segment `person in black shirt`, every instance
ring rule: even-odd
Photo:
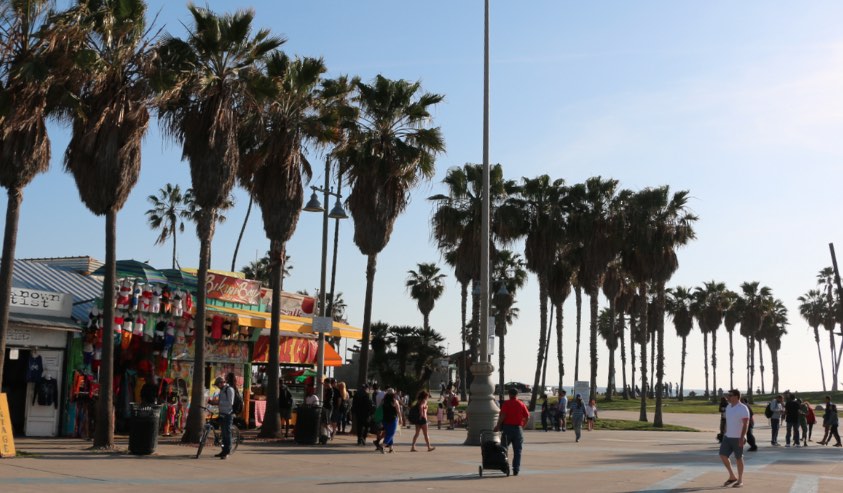
[[[800,445],[799,413],[801,405],[801,401],[797,399],[794,394],[789,394],[787,403],[785,405],[785,416],[787,428],[786,437],[786,447],[790,447],[791,440],[791,436],[793,433],[794,445],[797,449]]]
[[[749,420],[747,433],[746,438],[746,443],[751,447],[747,450],[751,452],[757,451],[758,447],[757,447],[755,438],[753,433],[754,423],[754,413],[746,397],[741,397],[741,402],[746,406],[749,411],[750,416]]]
[[[336,390],[334,387],[330,378],[325,378],[323,382],[322,418],[323,422],[328,430],[329,438],[333,439],[334,430],[332,424],[333,407],[336,397]]]
[[[364,384],[356,391],[352,399],[351,410],[357,429],[357,445],[365,445],[366,439],[369,432],[371,416],[374,410],[374,403],[368,393],[368,385]]]

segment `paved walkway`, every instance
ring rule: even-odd
[[[466,431],[431,430],[436,451],[409,453],[412,431],[404,429],[396,441],[396,453],[381,455],[370,446],[358,448],[353,437],[339,436],[326,446],[298,446],[289,441],[247,440],[227,462],[212,458],[212,451],[198,460],[190,458],[195,449],[170,440],[161,443],[155,456],[136,457],[117,453],[96,453],[85,450],[91,443],[72,439],[23,439],[16,441],[22,457],[0,460],[0,492],[176,492],[227,491],[250,492],[267,491],[369,493],[378,488],[416,492],[482,491],[511,493],[520,490],[598,492],[669,491],[688,492],[718,490],[727,476],[717,456],[718,445],[712,433],[607,431],[584,432],[583,441],[575,444],[573,432],[527,431],[521,475],[507,478],[493,471],[479,478],[480,449],[461,445]],[[840,491],[843,487],[843,449],[813,445],[803,449],[764,447],[770,432],[762,427],[757,432],[762,449],[748,455],[744,491],[783,492]],[[718,416],[665,415],[666,423],[696,422],[704,426]],[[126,448],[126,440],[120,439],[117,446]]]

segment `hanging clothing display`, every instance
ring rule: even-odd
[[[42,357],[34,351],[30,353],[28,361],[26,380],[28,382],[38,382],[41,380],[43,373],[43,364]]]
[[[33,397],[33,404],[36,403],[41,406],[54,406],[57,410],[58,406],[58,388],[56,380],[48,376],[37,383]]]

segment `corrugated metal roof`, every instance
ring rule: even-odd
[[[64,268],[44,264],[34,260],[15,260],[13,274],[13,286],[38,290],[65,293],[72,295],[74,303],[72,317],[78,321],[87,321],[94,299],[101,297],[103,280],[98,276],[89,276],[83,275],[70,268]]]
[[[60,268],[68,268],[83,274],[88,274],[94,271],[104,264],[104,263],[90,256],[69,256],[67,257],[28,258],[23,258],[18,260],[31,261]]]
[[[70,331],[76,331],[80,330],[80,325],[72,322],[71,320],[63,317],[48,316],[31,314],[23,314],[13,312],[9,314],[9,320],[20,324],[36,326],[37,327],[45,326],[54,329],[58,329]]]

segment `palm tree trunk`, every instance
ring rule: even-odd
[[[280,372],[279,367],[281,300],[285,251],[283,242],[276,240],[272,240],[270,245],[272,272],[272,302],[271,323],[269,339],[269,352],[266,373],[267,377],[266,398],[266,407],[264,419],[259,436],[261,438],[281,438],[281,425],[278,404]],[[320,374],[315,378],[321,378]]]
[[[556,309],[557,316],[556,321],[557,349],[557,357],[559,378],[558,383],[558,387],[561,391],[563,387],[564,370],[563,347],[563,304],[558,302]]]
[[[582,290],[580,286],[576,286],[575,289],[576,311],[577,311],[576,318],[576,343],[575,366],[575,373],[574,378],[575,382],[579,380],[579,370],[580,352],[581,330],[582,297]]]
[[[3,379],[3,373],[10,306],[12,284],[13,280],[13,267],[20,211],[22,200],[22,190],[18,188],[10,188],[7,193],[8,198],[2,255],[0,259],[0,383]],[[113,283],[111,288],[103,291],[114,292]],[[115,281],[112,276],[112,283]]]
[[[679,402],[684,401],[684,378],[686,359],[687,352],[686,351],[686,347],[687,337],[682,337],[681,369],[678,398]]]
[[[832,391],[837,393],[838,389],[838,369],[839,361],[835,362],[834,358],[836,357],[836,344],[833,329],[829,331],[831,355],[832,355]]]
[[[103,319],[102,356],[99,376],[100,392],[96,412],[96,422],[93,447],[97,449],[112,449],[114,445],[114,414],[113,385],[114,363],[114,287],[116,283],[116,211],[112,209],[106,213],[106,272],[103,289]]]
[[[546,338],[547,312],[547,291],[546,282],[543,275],[539,275],[540,318],[540,334],[539,345],[537,355],[537,363],[535,372],[534,383],[528,408],[530,411],[534,411],[537,398],[537,393],[540,380],[543,359],[545,351]]]
[[[171,234],[173,238],[172,266],[172,269],[177,269],[177,231],[175,221],[171,226]]]
[[[590,389],[590,399],[596,398],[597,394],[597,331],[598,309],[598,299],[599,291],[593,293],[589,293],[590,301]]]
[[[605,395],[607,401],[612,401],[612,398],[615,385],[615,349],[610,349],[609,354],[609,373],[607,379],[606,393]]]
[[[704,396],[709,397],[711,396],[709,384],[709,370],[708,347],[708,332],[703,332],[704,340],[704,362],[705,384],[705,391]]]
[[[813,327],[815,337],[815,341],[817,345],[818,353],[818,358],[819,364],[821,371],[821,375],[823,388],[823,392],[827,391],[824,372],[824,367],[822,357],[822,353],[820,343],[820,338],[818,329],[818,325],[817,327]]]
[[[647,405],[647,394],[646,390],[648,385],[647,374],[647,345],[646,338],[643,338],[641,346],[641,380],[642,384],[641,389],[640,412],[639,420],[643,422],[648,422],[646,407]],[[648,334],[648,320],[647,316],[648,303],[642,301],[639,319],[639,331],[643,334]],[[642,283],[639,288],[640,298],[647,301],[647,288],[646,283]]]
[[[249,202],[247,208],[247,212],[238,237],[232,259],[231,268],[231,272],[236,272],[236,260],[239,250],[244,234],[250,215],[251,210],[254,198],[250,192],[249,197]]]
[[[361,343],[360,356],[360,365],[358,375],[358,386],[368,382],[368,361],[371,332],[371,317],[373,294],[373,284],[376,270],[377,256],[373,254],[368,256],[366,275],[367,281],[364,309],[363,331]]]
[[[751,396],[753,391],[755,371],[755,366],[754,362],[755,360],[754,356],[755,348],[755,340],[754,336],[750,336],[749,360],[750,382],[750,386],[747,393]],[[753,400],[749,400],[750,404]]]
[[[637,320],[633,315],[630,319],[630,360],[631,378],[630,382],[631,391],[631,395],[634,400],[635,396],[635,390],[634,388],[636,380],[636,373],[635,371],[636,367],[635,340],[634,335],[637,330]]]
[[[746,344],[747,348],[746,357],[747,384],[747,393],[749,402],[752,402],[751,398],[752,390],[752,382],[750,370],[751,366],[751,356],[753,345],[750,336],[746,336]]]
[[[712,331],[712,349],[711,356],[712,378],[712,392],[718,392],[717,388],[718,389],[716,381],[716,364],[717,360],[716,353],[717,355],[716,346],[716,336],[717,328]]]
[[[778,395],[779,391],[779,377],[778,354],[778,350],[771,350],[771,356],[773,367],[773,387],[772,392]]]
[[[424,329],[426,332],[430,330],[429,323],[429,312],[425,312],[424,314],[423,312],[423,325]]]
[[[335,289],[336,273],[338,254],[338,243],[340,223],[340,219],[338,218],[334,220],[335,222],[335,228],[333,239],[333,249],[331,273],[330,290],[329,292],[330,300],[328,316],[333,318],[334,314],[334,305],[336,301],[335,294]],[[342,176],[338,178],[340,184],[341,184]],[[338,185],[338,191],[340,186]]]
[[[762,340],[758,338],[759,362],[760,373],[761,387],[761,394],[763,394],[767,391],[765,389],[764,370],[765,370],[763,358],[763,349]]]
[[[729,331],[729,350],[730,372],[730,389],[735,389],[734,382],[733,377],[734,379],[734,366],[733,361],[734,357],[733,336],[733,331]]]
[[[655,374],[655,365],[656,343],[656,335],[654,331],[650,336],[650,374],[650,383],[651,387],[650,396],[654,398],[655,390],[652,386]],[[649,326],[647,330],[650,330]]]
[[[545,350],[542,373],[541,381],[541,385],[542,393],[544,393],[546,386],[546,379],[548,362],[549,358],[549,354],[553,330],[553,318],[554,306],[552,303],[549,308],[549,316],[548,320],[546,341]]]
[[[205,389],[205,342],[206,334],[205,330],[206,298],[207,290],[205,282],[198,282],[197,287],[197,301],[194,334],[194,355],[191,399],[185,431],[181,441],[185,443],[198,443],[204,426],[205,414],[201,406],[205,405],[204,393]],[[200,255],[198,279],[207,279],[216,210],[204,211],[200,213],[198,232],[200,239]]]
[[[479,360],[480,314],[480,304],[481,302],[479,294],[475,294],[473,288],[472,293],[472,319],[469,344],[470,359],[470,363],[473,363]],[[464,385],[470,390],[473,379],[473,374],[469,371],[468,378]],[[480,283],[477,280],[475,286]]]
[[[462,354],[462,377],[461,375],[462,385],[460,386],[461,400],[467,400],[466,389],[465,383],[468,381],[468,363],[466,357],[466,350],[467,334],[466,319],[467,315],[468,283],[461,283],[461,314],[462,318],[461,322]]]
[[[504,387],[505,381],[505,344],[504,342],[507,328],[506,325],[506,310],[499,309],[497,315],[497,324],[499,328],[499,346],[498,350],[499,356],[499,366],[498,370],[499,382],[498,386],[500,403],[503,403],[505,399],[505,391]]]
[[[626,366],[627,362],[626,357],[626,347],[624,334],[625,330],[624,314],[621,310],[618,314],[618,323],[620,328],[618,332],[620,341],[622,369],[623,389],[626,390],[628,382],[627,379]],[[629,393],[623,393],[625,399],[629,398]]]
[[[656,327],[657,346],[659,354],[657,367],[656,380],[656,405],[653,424],[655,428],[663,428],[662,412],[663,396],[664,381],[663,383],[664,371],[664,323],[665,291],[664,283],[660,283],[657,287],[655,309],[657,310]]]

